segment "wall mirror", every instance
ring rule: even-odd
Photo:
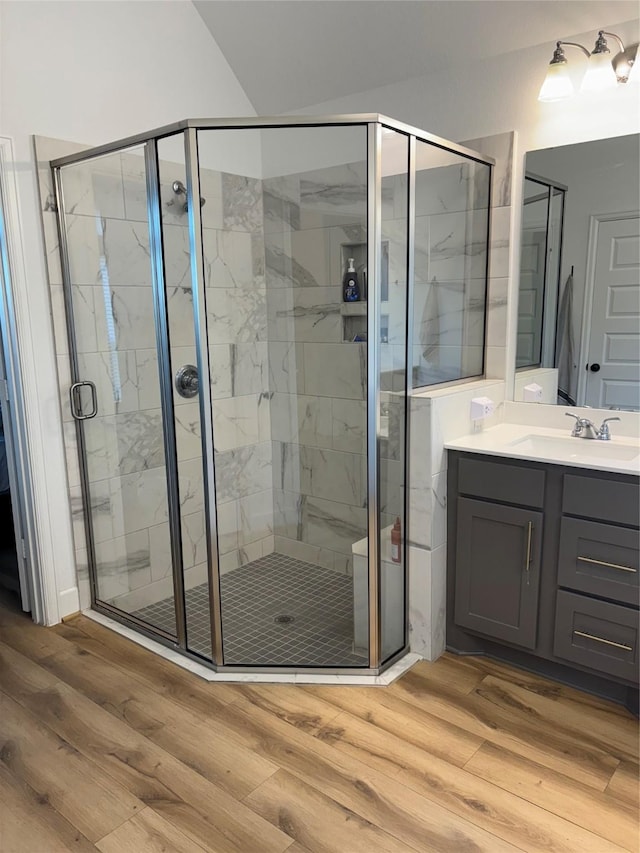
[[[528,152],[526,157],[523,199],[515,389],[515,400],[640,411],[640,134],[632,135]]]

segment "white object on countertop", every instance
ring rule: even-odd
[[[542,402],[543,396],[543,390],[542,386],[534,382],[523,387],[523,402]]]
[[[493,400],[486,396],[482,396],[471,399],[471,407],[470,416],[473,421],[481,420],[492,415],[495,410],[495,404]]]

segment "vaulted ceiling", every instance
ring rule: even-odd
[[[373,88],[428,74],[456,63],[469,63],[544,43],[552,44],[557,39],[596,29],[638,18],[637,0],[194,0],[195,5],[259,115],[279,114]]]

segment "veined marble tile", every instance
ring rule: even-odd
[[[57,221],[57,216],[54,210],[41,211],[43,225],[47,270],[50,285],[62,285],[63,281],[60,257],[59,240]]]
[[[60,398],[62,421],[67,422],[72,421],[69,391],[71,384],[71,374],[70,359],[69,355],[56,355],[56,361],[58,384],[58,390]]]
[[[202,459],[202,450],[200,408],[198,399],[185,401],[185,404],[175,408],[174,413],[177,457],[179,462],[190,459]]]
[[[262,182],[257,179],[222,172],[221,176],[223,215],[223,223],[225,230],[259,232],[263,230]]]
[[[255,342],[247,343],[230,344],[228,348],[230,379],[230,392],[228,396],[241,396],[251,394],[261,394],[267,391],[269,386],[268,365],[268,342]],[[210,361],[215,361],[213,354]]]
[[[447,497],[447,472],[440,472],[432,476],[432,525],[431,548],[434,549],[446,543],[446,519]]]
[[[184,580],[185,590],[192,589],[205,583],[208,581],[208,564],[204,562],[185,570]],[[187,608],[186,618],[187,616],[187,624],[190,619],[190,612]]]
[[[515,138],[515,133],[511,131],[495,135],[468,140],[461,143],[463,145],[486,156],[493,157],[496,161],[493,182],[493,207],[507,206],[511,204],[513,154]]]
[[[429,227],[430,235],[429,258],[429,277],[449,281],[483,277],[486,273],[487,257],[487,210],[478,210],[469,212],[446,214],[431,217]]]
[[[190,286],[167,287],[166,297],[169,326],[169,336],[172,348],[179,347],[195,347],[195,326],[193,296]]]
[[[361,507],[365,501],[366,481],[364,477],[363,455],[316,448],[300,445],[275,442],[273,452],[274,486],[282,491],[294,492],[299,491],[304,494]]]
[[[487,304],[487,346],[506,347],[506,334],[508,314],[507,310],[509,278],[491,278],[489,284],[489,294]]]
[[[335,447],[332,426],[332,403],[341,402],[349,403],[352,401],[333,401],[329,398],[311,397],[293,394],[275,393],[271,401],[271,429],[272,437],[275,441],[288,442],[319,447],[325,447],[351,451],[352,447]]]
[[[210,345],[244,343],[267,340],[267,317],[266,294],[263,289],[249,288],[217,288],[213,294],[211,288],[207,295],[208,335]]]
[[[139,407],[142,409],[151,409],[160,407],[160,392],[158,366],[157,355],[157,351],[154,346],[153,348],[135,350],[138,390]]]
[[[178,479],[181,511],[182,515],[204,511],[204,483],[202,458],[181,461],[178,467]]]
[[[207,287],[215,291],[207,296],[209,300],[216,301],[216,288],[232,288],[237,287],[246,289],[254,286],[256,277],[259,272],[255,266],[252,234],[238,231],[224,231],[205,228],[203,232],[203,246],[205,266],[205,279]]]
[[[291,286],[306,287],[329,287],[341,284],[342,276],[341,261],[336,267],[332,266],[332,256],[331,245],[332,229],[321,228],[293,231],[290,236],[291,268]]]
[[[237,503],[238,509],[238,538],[239,548],[245,548],[252,543],[273,535],[273,491],[269,490],[240,498]]]
[[[98,350],[102,352],[111,352],[114,347],[120,350],[151,349],[156,345],[156,334],[153,303],[153,294],[150,286],[113,286],[108,290],[94,287],[94,301],[95,307]]]
[[[305,392],[304,353],[303,345],[293,342],[279,342],[273,341],[268,344],[269,360],[269,388],[272,393],[279,393],[296,394]]]
[[[367,172],[366,161],[330,167],[304,173],[300,177],[300,229],[355,223],[362,223],[366,221],[367,202]]]
[[[123,219],[125,214],[121,162],[119,153],[105,156],[95,160],[80,162],[63,168],[61,172],[64,197],[65,214],[108,217]]]
[[[93,531],[94,542],[101,542],[123,535],[124,529],[120,521],[122,511],[118,493],[112,494],[109,479],[91,483],[89,496],[89,500]],[[83,517],[84,509],[79,488],[76,492],[71,489],[71,499],[72,517],[74,524],[74,530],[79,529],[83,524]]]
[[[96,545],[96,572],[99,597],[108,600],[119,594],[141,587],[151,582],[149,538],[148,530],[141,530],[120,538],[103,542]]]
[[[115,219],[105,219],[102,224],[102,243],[111,286],[124,285],[129,287],[133,285],[151,287],[151,271],[148,227],[146,223],[129,222]],[[96,270],[96,280],[98,277],[98,270]]]
[[[114,532],[120,535],[150,527],[168,520],[167,489],[166,471],[164,467],[157,467],[119,477],[115,477],[109,480],[110,495]],[[181,500],[185,494],[181,488]]]
[[[367,445],[367,405],[364,400],[343,400],[335,398],[332,403],[332,414],[331,425],[332,445],[334,450],[342,450],[352,453],[366,454]]]
[[[81,480],[78,452],[76,422],[63,422],[63,434],[68,484],[69,488],[79,487]]]
[[[380,459],[380,476],[378,488],[379,494],[379,505],[381,513],[386,513],[393,518],[404,515],[404,467],[400,461],[394,460]],[[367,462],[362,456],[362,465]]]
[[[217,450],[223,452],[247,445],[251,445],[270,440],[269,400],[261,395],[250,395],[242,397],[235,397],[216,400],[213,409],[213,421],[214,443]]]
[[[269,291],[267,300],[269,341],[282,341],[338,343],[342,342],[341,288],[305,287],[293,291],[284,289]]]
[[[264,179],[262,184],[264,215],[264,227],[265,233],[291,229],[298,229],[300,225],[300,210],[299,201],[300,195],[299,178],[296,174]]]
[[[303,496],[301,500],[300,515],[300,522],[302,534],[301,538],[310,543],[342,553],[350,555],[353,543],[358,541],[366,536],[367,526],[367,509],[360,508],[317,498]]]
[[[508,207],[494,208],[492,212],[490,246],[490,274],[492,278],[508,277],[509,273],[510,228],[512,208]]]
[[[172,557],[170,537],[169,524],[166,522],[148,528],[151,574],[152,581],[156,581],[172,575]]]
[[[89,476],[90,480],[104,480],[110,477],[134,473],[164,466],[164,440],[162,428],[162,418],[159,410],[148,409],[140,412],[128,412],[121,414],[94,418],[85,429],[85,443]]]
[[[416,172],[416,186],[415,193],[416,215],[421,216],[466,210],[473,195],[474,169],[474,162],[457,157],[458,162],[453,162],[447,165],[435,165],[430,168],[419,161],[420,165]],[[417,144],[422,152],[427,151],[426,145]],[[439,152],[434,152],[434,163],[439,156]]]
[[[146,171],[145,167],[144,150],[140,148],[133,151],[129,150],[120,154],[122,174],[125,220],[147,222],[148,215],[147,206]]]
[[[313,395],[354,399],[366,399],[367,344],[350,343],[336,344],[304,343],[304,389],[307,394]]]
[[[94,286],[72,285],[72,308],[76,341],[76,348],[79,353],[96,352],[98,348],[96,313],[96,297],[98,301],[98,310],[104,311],[104,299],[102,289]],[[110,294],[107,290],[107,299],[110,299]]]
[[[232,500],[221,504],[218,499],[216,510],[217,514],[217,538],[219,551],[221,555],[225,555],[232,551],[236,551],[238,547],[239,512],[237,500]]]
[[[132,350],[109,352],[78,353],[78,364],[80,376],[91,380],[95,383],[100,417],[120,413],[139,411],[140,405],[138,390],[138,373],[136,352]]]
[[[196,512],[182,517],[182,541],[183,567],[187,569],[199,564],[207,561],[207,551],[204,512]]]
[[[200,188],[202,197],[206,199],[205,204],[201,209],[201,217],[204,228],[223,228],[222,179],[221,172],[211,169],[200,167]]]
[[[272,470],[271,441],[258,444],[250,445],[223,452],[217,451],[215,455],[216,489],[217,500],[221,503],[226,501],[240,498],[250,494],[266,490],[272,487]]]
[[[166,288],[169,294],[175,288],[185,288],[190,291],[192,286],[191,271],[191,257],[188,225],[185,215],[179,224],[173,224],[163,221],[162,227],[164,262],[163,268]]]
[[[216,400],[233,396],[232,391],[231,368],[231,352],[232,344],[217,344],[209,347],[209,368],[212,399]],[[173,364],[178,363],[173,358]]]

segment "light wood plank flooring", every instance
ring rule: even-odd
[[[435,664],[420,663],[390,688],[209,684],[82,616],[50,630],[37,627],[27,618],[0,605],[0,853],[57,853],[61,851],[215,853],[376,853],[386,851],[578,851],[638,851],[638,727],[632,716],[617,706],[488,660],[445,656]]]

